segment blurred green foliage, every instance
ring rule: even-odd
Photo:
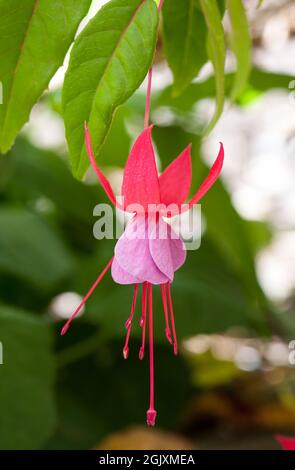
[[[37,148],[24,132],[7,155],[0,158],[0,340],[3,347],[3,363],[0,367],[0,449],[71,449],[92,448],[107,434],[130,424],[143,422],[148,398],[147,358],[140,364],[138,360],[140,328],[135,326],[132,337],[130,359],[124,362],[122,355],[124,324],[130,310],[132,287],[115,285],[108,274],[87,303],[84,315],[73,324],[69,334],[61,339],[59,333],[61,325],[53,311],[52,301],[65,291],[84,294],[113,253],[114,240],[96,241],[93,236],[93,206],[107,199],[94,178],[84,183],[74,180],[69,168],[69,156]],[[163,31],[166,57],[174,75],[175,84],[152,96],[152,113],[157,117],[166,107],[171,115],[170,121],[153,129],[153,136],[159,159],[159,168],[164,168],[189,142],[193,143],[193,190],[199,185],[208,170],[201,153],[202,123],[192,123],[194,105],[203,98],[217,99],[216,111],[209,127],[213,127],[221,114],[226,96],[240,106],[248,106],[264,92],[274,88],[287,88],[292,77],[250,69],[251,45],[242,3],[222,0],[185,1],[181,11],[177,0],[165,6]],[[64,110],[61,104],[62,90],[42,95],[41,104],[54,115],[64,116],[76,175],[81,177],[88,165],[83,146],[83,121],[90,119],[100,163],[106,173],[115,167],[123,169],[132,141],[142,128],[145,96],[139,91],[125,103],[139,85],[151,64],[156,41],[158,20],[155,4],[150,0],[111,0],[110,4],[96,15],[74,46],[64,94]],[[251,336],[267,336],[274,333],[294,338],[295,322],[286,312],[280,312],[264,295],[255,273],[255,256],[271,239],[271,229],[262,222],[244,220],[237,212],[222,181],[218,181],[201,203],[206,228],[200,250],[189,252],[187,261],[175,278],[173,293],[179,341],[198,334],[224,332],[231,328],[236,328]],[[0,1],[0,52],[4,51],[0,66],[0,78],[5,77],[4,86],[9,98],[0,109],[0,149],[8,150],[29,113],[63,59],[76,31],[90,4],[90,0],[83,0],[72,16],[73,0],[26,1],[23,9],[15,9],[15,2]],[[160,426],[179,430],[197,389],[228,383],[238,373],[231,362],[224,361],[218,366],[209,353],[196,364],[183,351],[176,360],[164,339],[164,321],[158,288],[155,287],[156,384]],[[222,20],[226,4],[230,10],[231,30],[230,44],[237,60],[237,73],[224,75],[226,41]],[[208,58],[212,61],[215,74],[202,82],[190,83]],[[201,36],[193,38],[190,33],[199,26]],[[12,17],[19,30],[11,33]]]
[[[0,397],[2,421],[7,424],[0,431],[0,448],[88,448],[94,446],[105,434],[130,423],[142,422],[147,398],[147,362],[140,364],[138,360],[139,327],[134,329],[130,361],[123,361],[121,354],[125,322],[131,303],[132,287],[115,285],[108,274],[87,304],[85,315],[74,323],[69,334],[62,338],[58,335],[60,326],[49,313],[51,300],[58,294],[69,291],[84,293],[112,254],[114,241],[95,241],[92,234],[94,205],[106,199],[97,183],[80,183],[71,176],[67,161],[62,156],[36,148],[26,138],[20,137],[8,156],[0,160],[0,287],[1,305],[0,312],[1,338],[4,350],[4,365],[0,367]],[[240,327],[252,335],[267,335],[274,329],[283,334],[287,328],[263,294],[256,277],[254,264],[255,252],[270,241],[270,231],[263,223],[245,221],[238,215],[224,186],[220,181],[204,198],[202,209],[207,224],[200,250],[189,252],[186,263],[176,276],[173,288],[178,335],[181,340],[195,334],[222,332],[233,327]],[[175,360],[164,340],[164,321],[162,317],[159,292],[155,287],[156,380],[158,393],[159,422],[162,427],[175,428],[180,425],[182,413],[194,394],[189,369],[192,365],[183,356]],[[136,127],[145,101],[140,92],[120,109],[101,155],[101,160],[106,171],[113,166],[123,167],[132,138],[127,129]],[[176,117],[172,124],[154,129],[154,139],[163,168],[189,141],[193,141],[193,188],[197,187],[207,170],[200,154],[200,136],[184,130]],[[175,116],[179,108],[167,90],[154,98],[154,111],[170,104]],[[286,83],[287,78],[264,73],[263,87],[267,81],[271,87]],[[203,387],[215,383],[220,375],[212,363],[210,376],[199,377]],[[260,70],[252,73],[251,86],[261,90]],[[191,92],[191,99],[195,99],[196,85],[191,85],[185,93]],[[231,376],[233,369],[226,367],[226,376]],[[43,105],[50,105],[52,99],[45,99]]]

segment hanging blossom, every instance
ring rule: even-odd
[[[140,285],[142,290],[140,326],[142,330],[142,341],[138,357],[143,360],[145,353],[145,339],[147,329],[149,340],[150,389],[150,402],[147,414],[147,424],[154,427],[157,414],[154,401],[154,362],[152,285],[160,285],[165,323],[165,333],[168,341],[173,347],[174,355],[178,354],[178,348],[171,289],[174,273],[184,264],[186,257],[186,251],[183,241],[166,221],[190,209],[201,200],[217,179],[221,171],[224,157],[223,145],[221,143],[218,155],[207,177],[193,197],[185,204],[190,191],[191,181],[191,144],[165,169],[162,174],[158,176],[151,135],[153,126],[149,126],[150,99],[152,79],[152,68],[148,75],[148,80],[144,129],[135,142],[130,153],[125,167],[120,200],[116,198],[109,182],[96,163],[92,149],[89,131],[85,123],[85,142],[90,162],[104,190],[111,202],[121,210],[131,213],[132,217],[124,232],[115,245],[114,255],[105,267],[73,314],[62,328],[61,335],[65,334],[73,320],[110,268],[113,280],[119,284],[134,284],[134,290],[130,313],[125,325],[127,332],[122,356],[127,360],[129,352],[129,342]],[[159,11],[164,1],[159,1]]]
[[[106,273],[111,268],[112,279],[119,284],[134,284],[134,291],[130,314],[125,324],[127,332],[122,356],[127,359],[129,351],[129,341],[138,294],[139,286],[142,285],[142,300],[140,324],[142,331],[142,342],[139,352],[139,358],[144,359],[146,330],[148,322],[150,367],[150,406],[147,412],[147,423],[151,426],[155,425],[156,414],[154,403],[154,365],[152,285],[160,285],[166,327],[165,332],[169,343],[173,344],[174,354],[177,355],[178,349],[171,290],[171,286],[175,271],[179,269],[185,261],[186,253],[184,243],[162,216],[171,217],[187,210],[200,201],[219,176],[223,165],[224,153],[222,143],[217,157],[207,177],[193,197],[185,205],[184,203],[189,193],[191,182],[191,164],[190,145],[158,176],[151,136],[152,126],[148,126],[140,135],[135,142],[128,158],[124,172],[122,187],[123,204],[117,201],[110,184],[95,162],[88,130],[85,126],[85,138],[89,159],[107,196],[114,205],[133,215],[124,232],[115,245],[114,256],[108,263],[62,330],[63,336],[73,320]]]

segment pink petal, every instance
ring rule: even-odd
[[[159,181],[161,198],[161,202],[167,205],[174,203],[180,206],[186,199],[188,197],[191,184],[191,175],[192,171],[191,166],[191,144],[165,169],[165,171],[159,176]]]
[[[279,443],[284,450],[295,450],[295,438],[292,438],[280,435],[277,435],[276,438]]]
[[[135,142],[129,156],[125,167],[122,188],[122,195],[124,198],[124,206],[126,209],[128,205],[135,204],[139,204],[143,206],[145,212],[147,212],[148,208],[148,204],[158,204],[160,201],[160,194],[158,176],[153,148],[151,138],[152,125],[141,133]]]
[[[112,265],[111,271],[112,277],[113,279],[116,283],[125,285],[130,284],[136,284],[141,282],[141,281],[125,271],[118,263],[116,259],[114,258]]]
[[[102,187],[112,203],[116,206],[121,207],[117,204],[115,195],[114,195],[113,191],[109,182],[96,163],[92,148],[91,142],[91,138],[87,127],[85,123],[85,142],[88,155],[91,164],[93,168],[97,175]]]
[[[153,284],[159,284],[167,282],[169,279],[156,266],[150,253],[149,244],[149,240],[147,232],[147,224],[144,216],[135,216],[127,226],[125,231],[118,241],[115,247],[115,259],[123,270],[137,279],[141,282],[149,282]]]
[[[183,242],[180,238],[171,238],[170,241],[170,246],[172,258],[172,260],[174,272],[180,268],[184,263],[186,259],[186,250],[185,246]],[[171,230],[173,232],[172,227]]]
[[[174,272],[183,264],[186,258],[186,250],[183,241],[179,238],[177,236],[170,226],[160,217],[159,222],[151,229],[149,244],[151,255],[155,263],[161,272],[162,272],[172,281],[174,276]]]
[[[224,158],[224,150],[223,145],[224,144],[220,143],[220,149],[217,157],[207,177],[198,190],[191,200],[189,201],[188,206],[184,211],[185,211],[190,208],[200,200],[207,192],[212,186],[215,182],[220,174],[222,169]]]

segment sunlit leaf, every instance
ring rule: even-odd
[[[224,73],[225,53],[226,51],[224,33],[220,12],[216,0],[200,0],[200,2],[207,25],[208,31],[208,55],[213,65],[215,77],[216,89],[216,108],[215,113],[206,131],[206,135],[213,129],[219,118],[222,112],[224,104]]]
[[[4,153],[9,150],[19,130],[28,119],[32,107],[47,87],[50,80],[58,68],[63,62],[66,53],[73,40],[78,26],[90,6],[91,0],[36,0],[0,0],[0,16],[1,20],[0,29],[0,78],[3,88],[3,102],[0,106],[0,151]]]
[[[234,100],[240,96],[248,82],[251,66],[251,39],[249,29],[248,20],[242,0],[227,0],[227,7],[231,24],[230,45],[236,57],[237,68],[231,94],[231,99]]]
[[[163,12],[163,36],[166,56],[170,67],[174,76],[174,92],[179,95],[198,73],[200,69],[207,60],[206,50],[204,47],[207,35],[207,30],[205,21],[198,0],[171,0],[164,3]]]
[[[63,104],[66,133],[68,142],[73,173],[78,178],[82,178],[87,170],[89,163],[84,146],[84,122],[87,120],[93,143],[94,152],[97,157],[102,146],[117,107],[129,98],[143,80],[151,64],[155,48],[158,19],[158,14],[155,0],[110,0],[97,14],[90,22],[75,42],[72,52],[68,71],[66,75],[63,93]]]

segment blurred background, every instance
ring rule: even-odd
[[[295,435],[295,158],[295,5],[293,1],[266,0],[258,10],[256,1],[247,0],[246,4],[253,38],[253,68],[248,87],[237,103],[227,102],[222,118],[209,137],[203,141],[201,134],[213,111],[215,91],[211,68],[206,64],[197,80],[177,99],[171,93],[172,77],[163,59],[160,37],[156,59],[153,90],[152,119],[155,124],[153,135],[160,171],[189,143],[193,143],[193,191],[198,187],[217,153],[219,140],[224,143],[226,154],[225,166],[221,179],[202,201],[203,233],[200,250],[189,252],[187,262],[175,276],[173,291],[177,329],[181,344],[179,357],[174,357],[164,338],[164,323],[159,293],[155,288],[156,393],[157,427],[152,430],[145,427],[145,413],[148,406],[148,361],[139,362],[140,328],[133,329],[128,362],[122,359],[122,350],[133,287],[116,285],[106,276],[67,335],[61,339],[59,332],[63,321],[68,318],[112,254],[114,240],[95,240],[92,231],[96,219],[93,215],[93,206],[106,200],[91,170],[83,184],[72,178],[69,167],[61,109],[61,88],[67,61],[52,80],[48,91],[34,108],[31,117],[10,153],[0,158],[0,337],[3,347],[3,363],[0,367],[0,448],[5,449],[274,449],[278,447],[273,435],[280,433]],[[118,194],[124,165],[132,142],[143,127],[145,82],[138,92],[118,111],[100,157],[100,164]],[[227,58],[226,87],[230,90],[234,64],[230,53]],[[104,2],[94,1],[90,13],[80,30]]]

